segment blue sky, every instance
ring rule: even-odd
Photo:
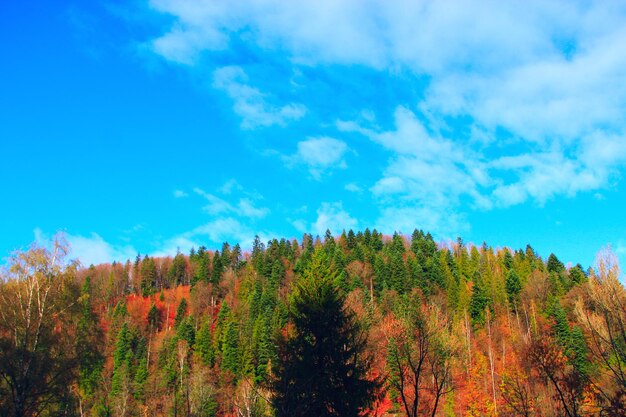
[[[256,0],[229,2],[201,0],[110,1],[1,2],[0,7],[0,174],[0,257],[62,230],[84,264],[136,257],[136,253],[169,254],[203,244],[214,249],[227,240],[248,246],[253,237],[301,237],[303,232],[323,234],[325,230],[376,228],[388,234],[398,231],[408,234],[416,227],[431,231],[440,242],[462,236],[464,241],[519,248],[529,243],[545,258],[553,251],[562,261],[593,265],[596,252],[609,243],[620,257],[626,256],[626,218],[622,211],[626,198],[626,6],[620,2],[533,1],[525,2],[306,0],[295,2]]]

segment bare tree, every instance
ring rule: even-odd
[[[453,389],[451,373],[451,363],[456,347],[450,336],[449,328],[450,324],[439,309],[433,306],[412,309],[402,320],[404,329],[403,334],[390,340],[389,364],[390,368],[390,374],[389,383],[397,392],[401,399],[407,417],[415,417],[421,415],[435,416],[442,398]]]
[[[626,291],[619,281],[620,270],[615,256],[610,249],[605,249],[597,256],[597,274],[591,274],[586,288],[587,292],[585,298],[580,297],[576,304],[576,312],[580,321],[587,332],[590,350],[596,362],[600,364],[600,373],[593,378],[594,386],[599,394],[603,408],[609,414],[614,410],[626,410]]]

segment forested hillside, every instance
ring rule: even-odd
[[[274,240],[264,243],[257,236],[250,254],[226,243],[217,251],[202,247],[167,258],[141,256],[125,262],[82,267],[68,261],[66,245],[59,241],[51,248],[35,247],[12,257],[0,283],[0,415],[5,416],[430,416],[541,416],[626,415],[626,292],[618,280],[619,270],[610,252],[600,254],[598,264],[587,270],[580,265],[566,266],[553,254],[543,258],[530,247],[515,250],[465,244],[461,239],[438,245],[428,233],[417,230],[410,236],[386,236],[367,230],[320,238],[304,235],[302,241]]]

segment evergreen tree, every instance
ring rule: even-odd
[[[167,277],[168,285],[171,286],[183,285],[187,282],[186,277],[186,261],[184,255],[179,252],[177,252],[167,273]]]
[[[193,316],[188,316],[181,321],[177,328],[177,335],[180,340],[185,340],[189,346],[193,346],[195,343],[195,330],[193,322]]]
[[[81,291],[81,297],[79,301],[81,305],[81,315],[77,326],[76,335],[76,348],[78,360],[78,383],[82,395],[86,397],[91,397],[97,389],[101,379],[101,375],[104,364],[104,358],[99,350],[103,342],[103,336],[102,331],[99,325],[98,318],[93,310],[91,302],[91,278],[87,277]]]
[[[124,380],[129,377],[130,369],[130,362],[132,358],[132,351],[131,349],[132,337],[128,327],[127,323],[124,323],[118,334],[113,355],[113,364],[114,366],[112,379],[111,392],[114,395],[119,394],[124,384]]]
[[[209,276],[210,270],[209,266],[210,260],[209,255],[205,247],[201,246],[198,251],[195,258],[197,265],[196,273],[194,278],[194,282],[201,281],[205,282],[209,280]]]
[[[212,267],[211,281],[213,284],[217,284],[220,282],[222,274],[224,269],[224,265],[222,261],[222,258],[219,251],[215,251],[213,258]]]
[[[236,375],[238,374],[239,366],[239,336],[238,323],[233,320],[228,322],[224,335],[224,339],[222,343],[222,357],[221,368],[229,371]]]
[[[569,275],[570,281],[573,285],[577,285],[582,283],[586,281],[588,279],[587,278],[583,269],[581,265],[577,264],[576,266],[572,267],[569,271]]]
[[[279,339],[278,358],[275,364],[273,388],[275,392],[273,402],[277,417],[295,416],[304,417],[356,417],[370,403],[378,383],[367,379],[367,372],[370,360],[364,354],[365,338],[354,316],[344,308],[344,299],[332,284],[334,277],[316,250],[311,267],[298,284],[290,301],[290,318],[294,327],[294,333],[289,337]]]
[[[210,325],[207,321],[201,325],[199,330],[196,336],[195,341],[194,351],[199,355],[202,361],[206,365],[212,365],[214,360],[214,354],[211,337],[211,332]]]
[[[483,325],[485,318],[485,311],[487,307],[491,308],[491,301],[484,283],[482,277],[477,273],[474,278],[469,308],[470,316],[474,325]]]
[[[177,328],[184,318],[186,314],[187,310],[187,302],[185,298],[182,298],[177,308],[176,314],[174,322],[174,327]]]
[[[547,263],[546,267],[548,272],[554,272],[558,274],[559,274],[565,270],[565,268],[563,264],[554,254],[550,254]]]
[[[516,304],[519,300],[519,295],[522,288],[521,282],[519,277],[515,271],[512,268],[507,275],[505,286],[508,298],[511,304]]]
[[[161,324],[161,318],[160,313],[154,302],[153,302],[147,316],[148,330],[150,333],[155,332],[160,330]]]
[[[156,285],[157,278],[157,274],[156,265],[153,258],[146,256],[141,262],[140,273],[141,279],[140,284],[141,290],[141,294],[146,297],[150,295],[154,292]]]
[[[579,326],[574,326],[571,332],[571,343],[570,352],[571,362],[577,373],[583,377],[587,377],[590,371],[589,352],[582,330]]]

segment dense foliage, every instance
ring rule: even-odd
[[[68,247],[59,241],[50,249],[36,247],[12,257],[0,283],[0,416],[356,416],[360,415],[451,416],[569,416],[626,414],[626,292],[618,279],[619,271],[610,251],[600,255],[595,269],[564,265],[553,253],[545,261],[529,246],[521,250],[464,244],[462,240],[437,244],[430,234],[417,230],[410,236],[385,236],[367,229],[362,232],[347,231],[338,237],[304,235],[301,241],[256,239],[249,254],[227,243],[214,252],[202,247],[167,259],[140,255],[133,261],[80,268],[64,259]]]

